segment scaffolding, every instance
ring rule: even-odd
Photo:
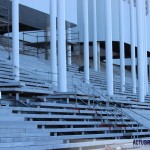
[[[67,30],[66,37],[66,45],[70,45],[71,47],[71,55],[72,59],[74,57],[76,57],[76,61],[72,63],[75,63],[79,65],[80,67],[81,63],[81,60],[80,55],[81,57],[80,52],[80,47],[79,36],[79,32],[76,27],[72,28],[68,28]],[[68,54],[67,52],[67,56],[68,58]],[[68,52],[68,47],[67,50]]]
[[[23,32],[22,41],[22,49],[21,53],[23,54],[30,55],[38,57],[43,57],[44,55],[46,59],[45,53],[46,54],[45,50],[46,50],[48,46],[49,48],[49,43],[46,39],[48,38],[45,36],[45,32],[47,31],[43,30],[39,30],[41,31],[31,31]]]
[[[0,16],[0,46],[2,46],[8,53],[8,59],[10,59],[10,47],[11,47],[9,34],[10,32],[10,18],[9,1],[3,1],[1,0],[0,3],[0,13],[1,11]]]
[[[1,4],[0,2],[0,13],[1,11],[0,16],[0,34],[10,33],[9,32],[10,23],[9,10],[9,6],[7,3],[7,7],[3,6],[2,2]]]

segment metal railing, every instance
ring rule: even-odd
[[[9,38],[5,36],[0,35],[0,44],[4,49],[4,51],[5,49],[8,54],[8,59],[10,60],[11,59],[10,52],[10,46],[11,46],[10,42],[10,38]]]
[[[23,32],[23,36],[22,43],[23,47],[22,48],[22,53],[28,55],[39,57],[41,55],[45,55],[45,51],[47,48],[47,42],[46,44],[47,40],[46,41],[47,37],[45,34],[46,31],[42,31],[44,30],[40,31],[37,31]]]
[[[26,81],[31,80],[30,84],[31,83],[33,79],[33,83],[34,83],[36,89],[38,89],[38,88],[43,86],[44,87],[48,87],[48,89],[53,91],[53,89],[55,86],[51,80],[49,75],[48,79],[44,79],[42,74],[41,76],[38,72],[39,71],[30,71],[22,68],[18,68],[15,66],[8,64],[6,65],[9,66],[12,70],[13,72],[13,69],[18,69],[20,73],[20,76],[18,76],[22,78],[21,81],[24,82],[28,82]],[[13,79],[16,77],[16,75],[15,77],[12,71],[12,75]],[[45,75],[47,76],[50,74]]]
[[[121,109],[119,105],[119,104],[115,102],[109,98],[106,97],[97,91],[92,87],[93,91],[93,92],[97,92],[100,96],[101,97],[105,98],[105,102],[104,100],[103,103],[99,101],[100,99],[100,97],[98,101],[97,98],[96,99],[95,94],[91,95],[87,95],[87,93],[86,93],[82,90],[76,86],[75,85],[76,93],[77,96],[77,90],[81,91],[84,94],[89,97],[89,101],[93,101],[93,107],[95,103],[97,108],[99,107],[97,106],[103,106],[101,107],[105,108],[108,113],[107,112],[107,116],[112,117],[113,117],[116,123],[119,121],[121,121],[123,126],[124,124],[126,127],[130,127],[134,132],[135,130],[137,134],[136,136],[138,139],[139,127],[142,126],[143,126],[143,125],[129,115],[124,111],[123,110],[121,105]],[[89,106],[90,107],[92,107],[97,113],[97,110],[96,110],[90,105],[83,100],[80,100]],[[136,126],[136,130],[134,127],[133,129],[133,125],[135,122]],[[111,123],[111,122],[108,118],[106,121],[110,123]],[[114,123],[113,125],[117,127],[117,124]],[[133,124],[132,124],[128,123],[130,122],[134,122]],[[144,126],[148,131],[149,130],[148,128]],[[128,122],[125,120],[129,120],[130,121]],[[105,105],[103,104],[104,102],[105,104]],[[99,115],[102,116],[102,114]],[[116,113],[118,112],[119,114]],[[112,107],[109,107],[110,106]]]
[[[106,99],[107,99],[107,100],[111,105],[113,107],[119,112],[123,115],[127,117],[133,121],[136,122],[137,126],[140,127],[138,126],[143,126],[149,130],[150,130],[150,129],[146,127],[142,124],[136,120],[127,113],[122,109],[122,104],[121,106],[118,102],[114,102],[113,99],[109,98],[109,99],[103,95],[98,91],[92,87],[95,93],[96,91],[98,94]],[[132,111],[134,110],[128,109]]]
[[[98,112],[94,107],[93,107],[82,99],[77,96],[77,90],[81,90],[79,91],[84,92],[76,86],[74,87],[76,91],[75,90],[76,104],[78,103],[78,99],[80,101],[89,107],[89,109],[95,111],[96,114],[100,115],[102,124],[106,123],[104,124],[109,125],[113,125],[111,126],[116,127],[118,126],[107,119],[105,118],[104,117],[101,109],[100,108]],[[89,99],[91,98],[90,96]]]

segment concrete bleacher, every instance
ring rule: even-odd
[[[99,146],[105,147],[105,142],[104,145],[94,141],[104,139],[119,139],[128,138],[145,137],[149,137],[150,134],[148,129],[143,126],[138,124],[137,128],[137,123],[126,116],[124,116],[117,111],[114,115],[114,107],[110,107],[106,110],[105,106],[100,105],[100,109],[96,104],[95,110],[92,109],[81,100],[82,96],[80,95],[78,99],[78,104],[75,103],[76,99],[73,95],[64,95],[60,96],[55,94],[47,97],[42,96],[33,99],[28,103],[30,107],[16,107],[12,106],[6,107],[1,107],[0,111],[7,115],[8,118],[14,116],[14,120],[10,121],[4,120],[0,122],[0,134],[1,132],[0,141],[1,139],[0,148],[3,149],[35,149],[33,148],[42,149],[46,149],[79,148]],[[88,102],[87,98],[83,95],[83,100]],[[90,145],[84,140],[89,140]],[[45,102],[40,102],[43,98]],[[7,132],[3,133],[5,128]],[[59,100],[57,96],[61,97]],[[109,119],[112,122],[108,122]],[[141,132],[137,132],[138,129]],[[12,134],[9,136],[10,132]],[[93,142],[92,139],[95,139]]]
[[[106,74],[104,69],[105,67],[103,63],[102,73],[94,71],[90,68],[90,86],[84,82],[84,72],[78,72],[79,65],[75,64],[67,67],[68,93],[63,93],[53,92],[57,89],[51,83],[51,74],[49,61],[44,60],[41,58],[20,54],[20,82],[14,82],[13,72],[12,59],[7,59],[8,57],[8,52],[3,49],[0,54],[0,91],[2,91],[2,98],[0,101],[0,149],[5,150],[29,150],[60,149],[98,149],[104,149],[106,145],[112,145],[112,143],[116,138],[121,143],[122,139],[150,138],[149,118],[148,113],[149,113],[150,103],[145,103],[143,104],[136,102],[138,96],[131,94],[132,88],[130,81],[126,83],[126,93],[120,93],[120,85],[118,69],[115,67],[114,90],[117,95],[111,98],[106,95]],[[17,101],[13,95],[8,95],[13,92],[21,95]],[[106,140],[114,139],[111,141],[106,144]],[[149,101],[149,97],[147,94],[146,100]],[[131,144],[131,140],[126,143]],[[12,54],[10,51],[10,56],[12,58]],[[148,110],[145,112],[142,110]]]
[[[20,69],[23,70],[23,69],[26,71],[31,72],[32,76],[34,76],[37,74],[38,74],[38,78],[40,78],[44,80],[51,81],[51,75],[50,66],[50,62],[41,58],[34,57],[32,56],[28,56],[21,54],[20,55]],[[74,90],[73,85],[75,84],[81,86],[87,86],[84,82],[84,72],[80,72],[80,74],[78,70],[79,66],[76,64],[72,64],[74,65],[68,66],[67,71],[68,90],[68,91],[72,91]],[[95,86],[96,88],[105,92],[106,90],[106,78],[105,67],[105,63],[100,63],[102,64],[101,69],[101,73],[97,72],[92,69],[90,69],[90,81],[91,85]],[[126,76],[127,81],[126,85],[126,89],[125,93],[122,93],[120,90],[120,85],[119,68],[118,69],[116,65],[114,68],[115,69],[114,74],[114,90],[115,94],[120,95],[126,95],[130,96],[131,100],[133,97],[134,99],[137,98],[137,95],[130,94],[132,93],[131,78],[129,78],[129,72],[125,71],[128,76],[127,78]],[[0,55],[1,55],[0,60],[5,62],[7,64],[12,65],[12,60],[8,60],[8,53],[3,49]],[[28,61],[28,65],[27,63]]]
[[[45,94],[50,94],[52,90],[53,85],[51,84],[50,80],[41,77],[43,76],[38,73],[30,71],[31,70],[20,69],[20,82],[21,84],[16,85],[16,88],[14,85],[13,68],[10,61],[8,60],[1,60],[2,62],[0,64],[0,90],[3,91],[14,91],[14,89],[17,93],[17,91],[22,92],[20,91],[27,92],[31,92]],[[8,83],[14,86],[7,87],[9,86],[5,87],[6,83]],[[18,86],[21,85],[22,85],[22,87]]]

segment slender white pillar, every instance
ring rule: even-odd
[[[88,20],[88,0],[83,0],[83,19],[84,33],[84,69],[85,83],[89,83],[89,31],[88,27],[89,29]]]
[[[107,95],[112,96],[113,96],[113,61],[112,56],[113,58],[112,49],[112,18],[111,13],[112,15],[111,8],[111,0],[105,0],[105,10],[106,18],[105,16],[106,20],[105,19],[106,23],[106,72],[107,88]]]
[[[123,0],[119,0],[119,12],[120,10],[119,17],[120,33],[120,72],[121,88],[121,92],[125,92],[125,62],[124,47],[124,7],[123,2],[124,4]]]
[[[98,67],[98,71],[101,72],[101,67],[100,54],[100,42],[97,42],[97,55]]]
[[[132,73],[132,91],[134,95],[136,92],[136,66],[135,51],[135,17],[134,8],[134,4],[133,0],[130,0],[130,20],[131,34],[131,61],[132,65],[131,63]]]
[[[143,96],[146,96],[146,87],[147,89],[146,84],[146,75],[145,77],[146,73],[146,71],[145,73],[146,69],[146,65],[145,67],[146,63],[145,65],[146,61],[146,58],[145,60],[146,56],[145,55],[146,51],[146,47],[145,43],[146,45],[145,40],[145,19],[144,15],[145,17],[144,3],[145,0],[143,0],[143,6],[141,8],[143,12],[143,19],[142,17],[143,21],[142,19],[143,27],[143,57],[144,71],[144,93],[145,95]]]
[[[148,74],[147,59],[147,21],[146,17],[147,19],[146,14],[146,5],[145,0],[142,2],[144,3],[143,14],[143,24],[144,28],[143,26],[144,32],[143,36],[144,40],[144,52],[143,50],[144,53],[144,57],[145,63],[144,67],[145,65],[144,69],[145,67],[145,85],[144,83],[145,87],[145,97],[148,93]]]
[[[56,40],[57,42],[56,37],[56,13],[57,9],[56,5],[57,1],[55,0],[50,0],[50,41],[51,39],[50,44],[50,50],[51,50],[50,54],[51,70],[51,74],[52,72],[51,76],[52,82],[56,87],[57,85],[57,81],[58,83],[57,78],[57,49]]]
[[[19,0],[13,0],[12,3],[12,31],[13,37],[12,37],[13,57],[13,68],[14,66],[13,71],[14,79],[15,81],[19,81],[20,80],[19,75]]]
[[[140,102],[144,102],[144,94],[145,96],[144,89],[144,58],[143,54],[144,48],[143,41],[144,43],[143,38],[143,8],[142,10],[143,6],[143,0],[138,0],[136,1],[137,11],[137,34],[138,42],[137,40],[138,48],[138,84],[139,100]]]
[[[67,64],[70,65],[72,64],[71,53],[71,45],[68,43],[71,43],[71,30],[69,28],[67,31]]]
[[[93,61],[94,65],[92,66],[94,66],[94,70],[97,71],[98,70],[98,66],[97,63],[98,65],[97,60],[97,20],[96,9],[97,11],[96,6],[96,0],[92,0],[93,4]]]
[[[59,86],[58,84],[59,90],[61,92],[65,92],[67,91],[67,87],[66,70],[66,38],[65,21],[65,0],[58,0],[57,3],[57,10],[58,14],[57,12],[58,18],[58,82]]]

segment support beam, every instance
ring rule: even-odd
[[[96,9],[97,11],[96,6],[96,0],[92,0],[93,4],[93,61],[94,65],[92,66],[94,66],[94,70],[97,71],[98,70],[97,55],[97,16]]]
[[[112,15],[111,8],[111,0],[105,0],[105,13],[106,17],[105,15],[106,21],[105,19],[106,25],[106,45],[105,43],[106,47],[106,73],[107,89],[107,95],[109,96],[113,96],[113,61],[112,56],[113,58],[112,49],[112,18],[111,13]]]
[[[133,94],[136,94],[136,66],[135,51],[135,18],[134,5],[134,1],[132,0],[130,0],[130,20],[131,34],[131,61],[132,65],[131,63],[132,73],[132,90]]]
[[[59,92],[67,92],[67,84],[66,67],[66,36],[65,19],[65,0],[58,0],[57,3],[57,7],[58,23],[58,82]]]
[[[147,19],[146,12],[147,14],[146,9],[146,5],[145,0],[142,2],[144,3],[143,16],[143,24],[144,28],[143,26],[144,32],[143,36],[144,40],[144,49],[143,54],[144,52],[143,56],[144,54],[145,65],[144,63],[145,68],[144,66],[145,70],[144,72],[145,74],[145,84],[144,82],[145,88],[145,97],[148,93],[148,71],[147,60],[148,62],[147,57]]]
[[[138,0],[136,1],[137,11],[137,36],[138,42],[137,40],[138,50],[138,84],[139,100],[140,102],[144,102],[144,94],[145,96],[144,89],[144,58],[143,54],[144,48],[143,42],[144,44],[143,33],[143,0]]]
[[[15,81],[19,81],[20,80],[19,73],[19,0],[12,0],[12,32],[13,36],[12,39],[13,55],[13,71],[14,79]]]
[[[124,54],[125,56],[124,51],[124,7],[123,2],[124,4],[123,0],[119,0],[119,13],[120,11],[119,15],[119,19],[120,33],[120,78],[121,82],[120,80],[121,86],[121,92],[123,92],[124,94],[125,90],[125,58]]]
[[[53,83],[56,87],[57,85],[57,81],[58,83],[57,78],[57,52],[56,37],[56,13],[57,9],[56,5],[57,1],[55,0],[50,0],[50,35],[51,33],[50,38],[50,48],[51,52],[50,54],[51,70],[52,75],[51,73],[52,84]]]
[[[88,17],[88,0],[83,0],[83,18],[84,34],[84,73],[85,83],[89,84],[89,32]]]

